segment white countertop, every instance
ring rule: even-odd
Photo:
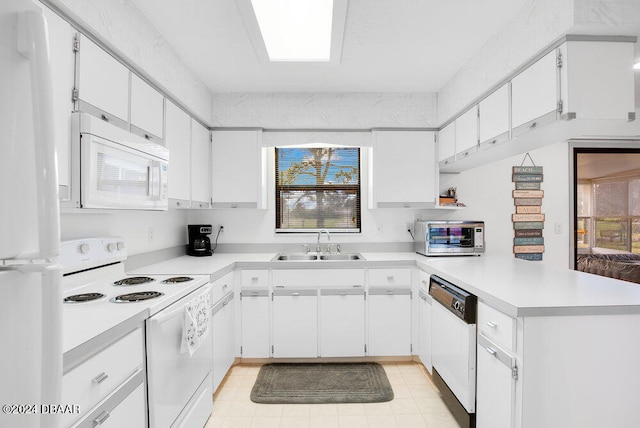
[[[439,276],[478,296],[480,300],[512,316],[574,315],[640,313],[640,285],[591,274],[551,266],[538,262],[525,261],[509,257],[427,257],[408,252],[363,253],[365,260],[347,261],[272,261],[276,253],[231,253],[215,254],[209,257],[196,257],[184,256],[138,269],[130,273],[143,274],[208,274],[215,279],[237,267],[246,269],[291,268],[307,269],[316,268],[363,268],[395,266],[399,265],[416,266],[425,271]]]

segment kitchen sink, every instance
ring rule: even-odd
[[[317,261],[315,260],[324,261],[341,261],[364,260],[364,257],[358,253],[337,253],[333,254],[325,253],[318,254],[306,253],[278,253],[273,259],[273,261]]]
[[[361,254],[353,253],[340,253],[336,254],[326,254],[320,255],[320,260],[334,261],[339,260],[362,260],[364,259]]]

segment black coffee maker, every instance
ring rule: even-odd
[[[212,225],[188,225],[188,241],[187,254],[191,256],[212,256],[211,243],[208,236],[212,233]]]

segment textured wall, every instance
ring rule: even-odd
[[[274,128],[312,128],[316,129],[337,128],[359,129],[377,127],[437,127],[437,96],[433,93],[231,93],[213,95],[213,114],[212,125],[219,127],[232,127],[236,126]]]
[[[48,2],[70,14],[75,20],[91,29],[97,36],[143,70],[164,89],[188,108],[205,123],[209,123],[211,118],[211,92],[182,61],[175,51],[129,0],[43,0],[44,4]]]

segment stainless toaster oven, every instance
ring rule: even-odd
[[[417,253],[430,256],[479,255],[485,251],[485,244],[484,233],[485,227],[483,221],[437,221],[419,220],[414,223],[414,249]]]

